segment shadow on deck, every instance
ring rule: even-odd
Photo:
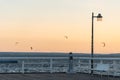
[[[47,73],[41,73],[37,74],[0,74],[0,80],[120,80],[120,77],[115,77],[111,76],[107,77],[109,76],[102,76],[102,77],[99,75],[92,75],[92,76],[89,74],[85,74],[77,73],[73,74],[59,73],[51,73],[53,74]]]

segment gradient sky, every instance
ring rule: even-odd
[[[93,11],[96,16],[99,12],[103,15],[103,19],[102,22],[94,21],[95,33],[94,31],[95,41],[95,52],[98,53],[113,53],[120,52],[120,4],[120,0],[0,0],[0,51],[22,51],[20,52],[27,51],[31,51],[29,47],[33,47],[32,51],[49,52],[73,52],[90,53],[91,45],[91,15]],[[102,42],[105,42],[106,46],[104,48]],[[65,36],[68,36],[68,39],[65,38]]]

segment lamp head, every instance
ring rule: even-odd
[[[102,21],[102,15],[99,13],[97,16],[97,21]]]

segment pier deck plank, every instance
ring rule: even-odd
[[[0,80],[120,80],[120,77],[111,77],[111,75],[108,79],[108,76],[102,76],[102,77],[99,75],[92,75],[92,76],[89,74],[74,73],[74,74],[59,73],[52,73],[54,74],[46,73],[41,73],[39,74],[0,74]]]

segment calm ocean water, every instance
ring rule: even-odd
[[[69,53],[55,52],[0,52],[0,57],[68,57],[69,55]],[[95,57],[120,57],[120,53],[112,53],[110,54],[94,54]],[[73,56],[82,57],[90,57],[91,56],[90,53],[73,53]]]

